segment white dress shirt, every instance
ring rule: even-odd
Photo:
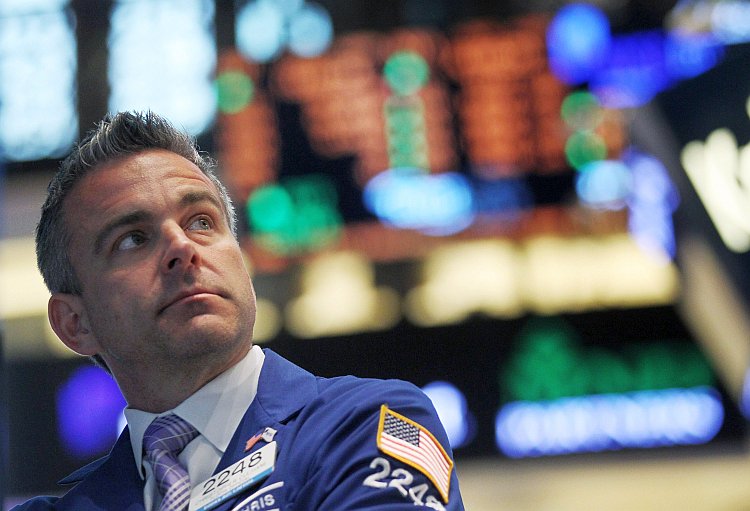
[[[145,478],[144,501],[146,511],[151,511],[157,509],[161,499],[155,480],[151,464],[143,459],[142,443],[145,430],[157,416],[174,413],[187,421],[198,430],[199,435],[187,445],[178,458],[188,471],[193,487],[212,476],[242,418],[256,395],[260,373],[265,356],[260,347],[254,345],[241,361],[211,381],[172,410],[157,414],[126,408],[124,412],[129,428],[135,461],[141,478]]]

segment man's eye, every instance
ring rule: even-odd
[[[202,230],[204,231],[209,230],[213,227],[209,219],[202,217],[193,221],[189,226],[189,230]]]
[[[136,248],[146,242],[146,237],[142,233],[138,232],[131,232],[119,239],[116,245],[117,250],[128,250]]]

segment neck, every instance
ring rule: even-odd
[[[176,407],[209,382],[242,360],[247,354],[252,345],[248,345],[245,349],[238,351],[232,358],[212,364],[208,363],[204,359],[194,364],[182,364],[178,367],[163,367],[153,368],[155,364],[147,365],[148,369],[144,375],[130,367],[126,369],[110,366],[113,374],[128,404],[132,408],[152,413],[161,413]]]

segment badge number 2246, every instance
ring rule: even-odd
[[[270,474],[274,467],[276,451],[276,441],[271,443],[256,451],[192,488],[189,511],[207,511],[244,490]]]
[[[391,465],[389,461],[382,457],[377,457],[372,460],[370,468],[379,470],[370,475],[363,481],[363,485],[375,488],[396,488],[402,496],[411,499],[414,505],[425,506],[440,511],[445,511],[444,507],[433,495],[426,495],[429,489],[428,484],[424,483],[414,485],[415,479],[412,473],[402,468],[397,468],[391,471]]]

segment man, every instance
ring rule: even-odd
[[[97,361],[113,375],[128,403],[125,413],[129,424],[108,455],[60,481],[74,486],[62,497],[39,497],[21,505],[20,509],[103,510],[215,510],[412,509],[463,509],[447,437],[428,398],[411,384],[399,381],[363,380],[351,376],[329,379],[314,376],[271,352],[251,345],[256,306],[254,291],[237,242],[234,209],[210,162],[196,151],[193,140],[153,113],[122,113],[107,118],[82,140],[63,163],[50,184],[37,231],[37,264],[52,294],[47,309],[53,330],[68,347]]]

